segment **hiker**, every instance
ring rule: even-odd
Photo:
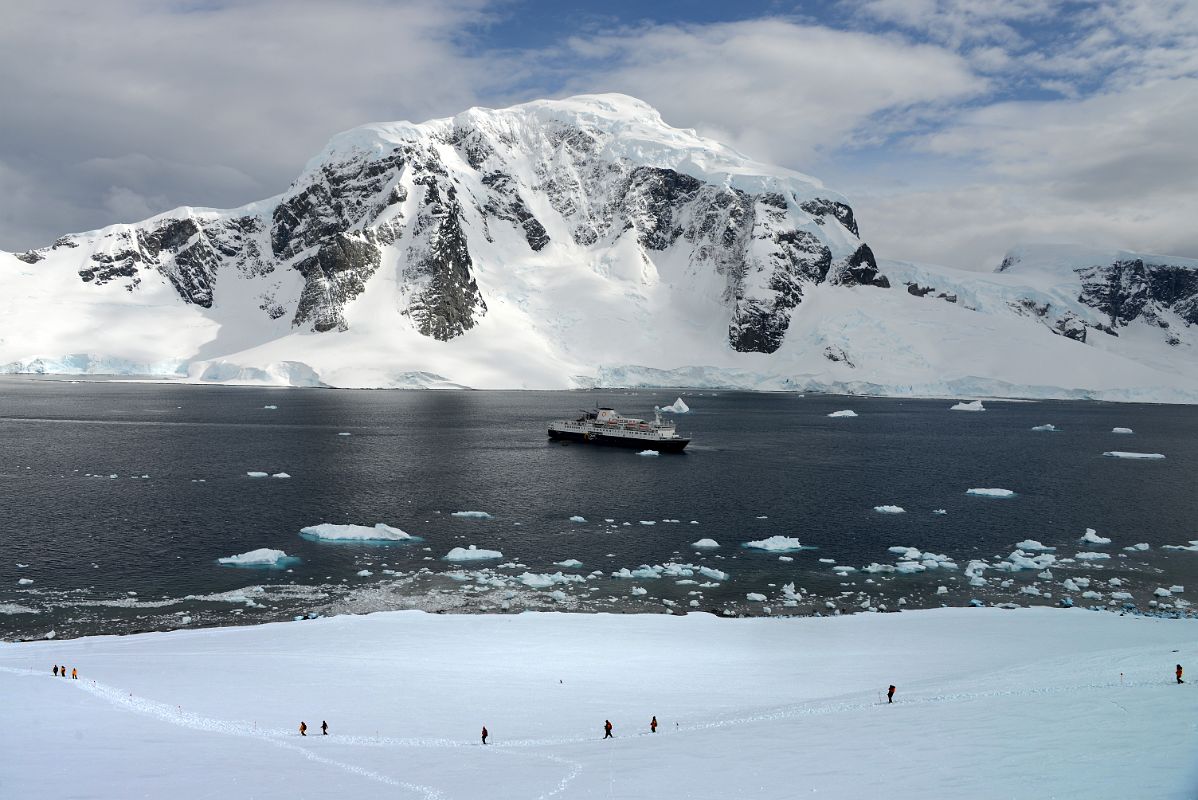
[[[1176,668],[1176,679],[1178,684],[1184,683],[1182,677],[1183,673],[1183,669],[1181,665],[1177,663]]]
[[[328,728],[327,721],[322,721],[321,729],[322,731],[322,735],[327,735]]]
[[[77,680],[77,670],[76,668],[72,668],[71,674],[71,678]]]
[[[59,673],[61,677],[66,678],[67,674],[67,673],[65,665],[64,665],[60,667],[60,673]]]
[[[487,742],[488,732],[486,726],[484,725],[481,732],[482,744],[486,746]]]
[[[890,685],[888,689],[887,695],[888,699],[888,703],[893,703],[893,698],[896,688],[894,685]]]
[[[605,732],[604,739],[609,738],[613,738],[612,731],[613,727],[610,720],[605,720],[604,728]]]
[[[658,725],[657,719],[654,714],[651,720],[650,726],[652,734],[656,732]]]
[[[307,727],[305,722],[302,720],[299,726],[299,731],[301,736],[306,736]]]
[[[59,672],[59,669],[57,664],[56,663],[53,667],[53,674],[56,678],[57,677]]]

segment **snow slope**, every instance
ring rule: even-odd
[[[1173,682],[1173,665],[1195,662],[1194,621],[1124,617],[1075,609],[954,609],[830,618],[725,620],[708,616],[592,615],[442,616],[400,612],[270,625],[0,646],[0,698],[7,718],[0,732],[0,784],[4,796],[98,798],[152,797],[625,798],[863,798],[1185,798],[1196,791],[1195,688]],[[79,668],[79,681],[50,676],[53,663]],[[614,724],[615,740],[600,740],[605,718]],[[493,737],[485,749],[477,739],[484,723]],[[894,705],[885,704],[885,688],[897,685]],[[657,735],[647,732],[651,715],[661,723]],[[301,719],[309,725],[306,739],[296,732]]]
[[[427,123],[377,123],[338,134],[279,196],[231,210],[179,208],[144,221],[63,237],[51,246],[21,254],[0,253],[0,372],[154,375],[201,382],[360,387],[560,388],[661,385],[815,390],[896,395],[992,395],[1198,402],[1198,261],[1067,247],[1023,248],[990,275],[875,259],[845,198],[805,175],[754,161],[716,142],[667,125],[655,110],[635,98],[612,94],[534,102],[498,110],[477,108]]]

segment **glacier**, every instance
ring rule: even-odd
[[[1198,261],[1076,246],[1016,246],[991,274],[889,260],[870,249],[848,199],[805,174],[761,163],[692,131],[669,126],[651,106],[625,95],[604,94],[535,101],[502,109],[472,108],[448,119],[367,124],[334,136],[283,193],[233,210],[181,207],[143,220],[61,237],[47,246],[0,256],[0,373],[147,376],[180,382],[319,387],[433,389],[571,389],[595,387],[681,387],[808,391],[894,396],[1059,398],[1198,403]]]

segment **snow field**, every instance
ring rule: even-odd
[[[0,647],[0,691],[10,735],[0,765],[0,784],[15,797],[126,798],[133,787],[150,796],[251,796],[265,800],[313,796],[380,798],[568,797],[573,798],[883,797],[1076,798],[1188,798],[1194,785],[1191,721],[1198,710],[1198,693],[1172,682],[1172,666],[1195,661],[1194,621],[1132,618],[1074,610],[945,609],[919,612],[820,619],[724,620],[709,616],[524,614],[509,616],[441,616],[402,612],[257,626],[24,644]],[[79,667],[80,681],[54,679],[48,672],[54,662]],[[781,769],[798,747],[804,755],[802,770]],[[600,742],[603,719],[612,719],[616,740]],[[71,769],[61,769],[65,731],[69,733]],[[478,731],[485,723],[494,744],[478,746]],[[881,695],[891,682],[898,687],[893,707]],[[1128,758],[1128,742],[1151,742]],[[654,736],[646,728],[653,714],[662,726]],[[295,731],[301,718],[310,726],[306,739]],[[318,736],[322,718],[330,723],[330,737]]]

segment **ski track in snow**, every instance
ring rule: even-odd
[[[447,800],[438,788],[398,780],[369,768],[323,756],[292,741],[297,736],[293,732],[275,728],[260,728],[244,722],[216,719],[185,711],[174,705],[135,696],[116,687],[89,680],[70,682],[76,687],[123,710],[152,717],[169,724],[201,731],[256,739],[299,754],[314,762],[334,767],[363,778],[405,790],[429,800]],[[816,701],[791,704],[753,714],[683,724],[672,730],[665,726],[658,735],[668,736],[798,718],[857,712],[888,703],[868,698],[869,692],[857,692],[838,702]],[[1020,696],[1047,696],[1110,689],[1144,689],[1157,687],[1159,683],[1127,680],[1121,683],[1112,681],[1071,685],[971,692],[954,692],[900,699],[892,704],[899,707],[951,703]],[[563,794],[584,769],[580,762],[552,754],[519,752],[527,748],[553,747],[594,742],[593,735],[562,738],[522,739],[486,745],[485,751],[490,754],[547,761],[565,768],[565,773],[554,787],[536,796],[535,800],[542,800]],[[457,748],[478,746],[460,740],[441,738],[404,738],[337,734],[336,745],[370,748]],[[35,670],[0,667],[0,672],[39,678],[50,678]]]

